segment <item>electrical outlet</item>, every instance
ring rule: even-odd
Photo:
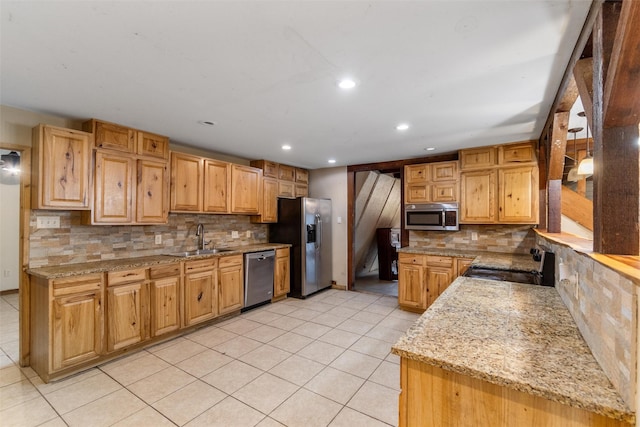
[[[251,238],[252,236],[252,232],[249,230],[246,231],[246,236],[247,238]]]
[[[8,278],[11,277],[11,270],[7,269],[3,270],[3,276],[4,278]]]
[[[234,238],[239,238],[239,234],[238,231],[232,231],[231,233],[231,237]]]
[[[471,240],[473,241],[477,241],[478,239],[478,233],[476,232],[471,232]]]
[[[162,244],[162,235],[160,234],[156,234],[155,237],[155,244]]]
[[[60,217],[58,216],[38,216],[37,219],[37,228],[41,229],[50,228],[60,228]]]

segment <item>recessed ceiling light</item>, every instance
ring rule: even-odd
[[[356,82],[352,79],[347,78],[343,79],[338,82],[338,86],[342,89],[347,90],[352,89],[356,86]]]
[[[435,147],[429,147],[424,149],[426,150],[424,151],[434,151],[435,149]]]
[[[336,163],[336,160],[334,159],[330,159],[329,158],[328,163],[332,164]]]
[[[207,120],[208,121],[199,121],[198,123],[202,125],[209,126],[214,126],[216,122]]]
[[[284,145],[282,145],[281,149],[286,151],[291,150],[292,147],[290,145],[286,144]]]
[[[397,125],[396,128],[399,131],[403,131],[408,130],[410,126],[406,123],[401,123]]]

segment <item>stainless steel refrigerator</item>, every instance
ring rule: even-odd
[[[302,197],[294,199],[278,199],[278,223],[270,224],[269,235],[269,241],[273,243],[286,243],[291,244],[290,269],[291,287],[290,296],[302,298],[320,290],[331,286],[332,280],[331,216],[331,199],[318,199]]]

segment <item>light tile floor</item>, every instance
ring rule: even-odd
[[[327,290],[304,300],[289,299],[253,310],[228,320],[85,371],[66,379],[44,384],[31,368],[18,368],[18,295],[5,295],[0,300],[0,423],[4,426],[245,426],[385,426],[398,424],[399,358],[390,353],[390,347],[419,316],[397,309],[397,298],[356,292]]]

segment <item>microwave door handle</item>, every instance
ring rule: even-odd
[[[445,210],[442,210],[441,215],[441,223],[443,228],[446,228],[446,219]]]

